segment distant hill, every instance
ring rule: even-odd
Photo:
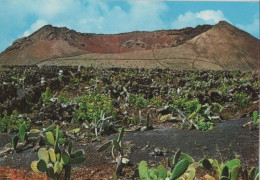
[[[186,28],[178,30],[164,30],[149,32],[138,31],[134,32],[117,34],[102,34],[80,33],[64,27],[59,28],[47,25],[27,37],[18,39],[4,51],[0,55],[0,65],[24,65],[28,64],[47,65],[78,65],[108,67],[123,67],[152,68],[159,67],[163,68],[182,69],[244,70],[253,70],[259,68],[259,40],[247,33],[237,28],[226,22],[222,21],[213,26],[209,25],[198,26],[195,28]]]

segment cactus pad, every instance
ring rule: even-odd
[[[69,157],[68,153],[64,152],[62,152],[61,159],[61,163],[64,165],[66,165],[70,163],[70,155]]]
[[[83,150],[79,150],[77,151],[76,151],[72,153],[71,153],[70,157],[73,158],[82,156],[84,154]]]
[[[180,161],[179,161],[173,170],[170,177],[170,180],[174,180],[181,176],[183,174],[184,174],[188,167],[189,163],[189,161],[185,159],[184,159]]]
[[[104,144],[97,149],[98,152],[102,152],[109,148],[109,147],[112,143],[112,141],[108,141],[108,142]]]
[[[39,173],[40,173],[40,172],[37,167],[38,161],[33,161],[31,164],[31,168],[34,172]]]
[[[40,130],[38,129],[31,129],[30,132],[30,134],[39,134],[40,132]]]
[[[141,161],[139,164],[138,171],[139,169],[139,176],[141,180],[145,180],[149,179],[148,170],[148,166],[146,161]]]
[[[49,153],[47,149],[45,148],[40,148],[38,152],[38,156],[40,160],[41,159],[44,160],[47,164],[49,161]]]
[[[25,124],[23,123],[19,128],[19,136],[22,141],[24,141],[26,136],[26,128],[27,128]]]
[[[56,174],[60,174],[62,171],[63,166],[58,160],[54,165],[54,173]]]
[[[52,133],[53,132],[46,132],[45,135],[46,133],[46,137],[49,144],[54,145],[55,141],[54,142],[54,137]]]
[[[41,159],[37,162],[37,169],[41,172],[46,172],[47,168],[47,165],[45,161]]]
[[[51,162],[55,163],[57,161],[55,153],[53,148],[51,148],[48,150]]]

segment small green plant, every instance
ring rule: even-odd
[[[5,110],[3,113],[3,117],[1,118],[0,116],[0,131],[2,132],[6,132],[10,133],[11,132],[18,131],[19,127],[20,126],[24,123],[29,127],[31,124],[31,120],[27,118],[28,119],[20,118],[19,119],[19,115],[17,111],[15,109],[10,116],[7,115],[7,111]]]
[[[260,127],[259,126],[260,121],[259,116],[257,111],[254,111],[253,114],[253,121],[248,122],[243,125],[243,127],[244,127],[248,126],[250,130],[254,130]]]
[[[251,99],[246,93],[242,92],[240,93],[235,93],[233,97],[234,101],[235,101],[237,102],[239,106],[244,107],[248,107],[250,105],[250,101]]]
[[[213,123],[209,122],[200,122],[198,126],[199,128],[199,130],[204,131],[213,130]]]
[[[34,161],[31,163],[31,167],[34,172],[40,173],[46,173],[47,176],[53,179],[59,179],[64,169],[65,174],[64,176],[66,180],[68,179],[69,180],[71,175],[71,166],[74,165],[83,163],[85,161],[84,152],[85,151],[80,150],[72,152],[72,144],[73,143],[69,142],[66,147],[65,150],[61,150],[59,146],[59,136],[60,132],[59,130],[59,126],[56,126],[56,133],[55,139],[52,134],[53,133],[46,134],[49,143],[53,145],[53,148],[49,148],[48,150],[45,148],[40,148],[38,151],[38,155],[39,159],[38,161]]]
[[[255,124],[259,124],[260,122],[259,116],[257,111],[254,111],[253,114],[253,121]]]
[[[149,104],[152,105],[154,105],[156,107],[160,107],[164,106],[164,102],[162,98],[159,96],[155,97],[154,97],[151,99],[150,100]]]
[[[62,92],[58,97],[58,103],[61,104],[61,103],[68,104],[70,101],[70,99],[67,94]]]
[[[12,146],[14,150],[17,150],[17,146],[19,141],[25,142],[23,141],[26,141],[28,138],[28,133],[26,132],[27,128],[26,124],[24,122],[21,126],[20,124],[19,131],[18,135],[17,135],[12,138]]]
[[[129,124],[137,124],[137,120],[133,112],[132,115],[132,116],[128,118],[129,120]]]
[[[255,81],[253,84],[253,88],[258,89],[260,88],[260,81]]]
[[[7,67],[0,66],[0,71],[4,71],[2,72],[7,71],[11,71],[11,69]]]
[[[147,107],[148,103],[149,103],[144,97],[144,96],[139,94],[135,95],[129,94],[128,97],[127,102],[128,102],[130,106],[140,109]]]
[[[171,105],[170,105],[173,109],[176,108],[180,109],[184,109],[185,105],[185,104],[188,100],[188,98],[189,97],[186,96],[182,97],[174,98]]]
[[[45,92],[42,93],[41,98],[41,99],[44,103],[49,102],[51,98],[53,98],[54,95],[48,86],[45,91]]]
[[[217,91],[218,89],[221,93],[225,94],[230,90],[230,86],[225,84],[221,84],[223,85],[218,86]],[[222,81],[221,83],[223,83]]]
[[[195,100],[188,101],[185,103],[184,108],[186,113],[191,113],[196,111],[197,112],[201,109],[197,110],[199,107],[200,106],[201,106],[199,101],[197,99],[193,99]]]

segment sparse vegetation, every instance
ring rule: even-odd
[[[258,84],[255,74],[247,74],[242,72],[222,71],[176,71],[156,69],[147,70],[143,69],[101,69],[78,67],[32,67],[30,71],[19,68],[9,67],[10,71],[3,71],[0,98],[0,132],[18,132],[12,139],[12,147],[6,146],[4,150],[0,151],[0,159],[2,153],[10,158],[14,152],[23,154],[41,151],[48,152],[49,161],[45,162],[41,155],[38,161],[33,163],[33,168],[37,173],[40,169],[52,178],[64,177],[63,171],[70,172],[71,165],[62,161],[62,154],[66,154],[63,158],[73,160],[68,149],[69,143],[73,142],[75,148],[84,147],[85,151],[92,148],[94,143],[101,155],[93,155],[93,159],[105,158],[105,162],[116,162],[116,169],[109,163],[110,168],[115,170],[117,178],[137,178],[138,173],[125,172],[129,170],[137,171],[136,160],[132,163],[133,153],[138,152],[142,153],[147,152],[147,156],[163,156],[173,152],[163,147],[154,147],[159,142],[144,142],[141,138],[133,142],[128,138],[133,134],[143,138],[162,132],[160,128],[166,128],[165,132],[170,131],[190,134],[196,147],[207,153],[212,153],[213,149],[209,149],[207,145],[203,146],[196,142],[197,135],[202,135],[203,133],[194,131],[211,131],[203,134],[216,135],[220,131],[221,123],[232,123],[232,121],[224,122],[228,118],[244,117],[251,131],[238,129],[244,137],[250,136],[251,139],[256,140],[256,131],[252,131],[259,127],[259,118],[256,105],[258,98]],[[176,160],[171,160],[170,164],[162,164],[158,166],[158,160],[151,164],[149,161],[140,163],[141,178],[152,179],[191,179],[211,176],[217,180],[224,170],[222,166],[213,167],[213,160],[207,159],[213,168],[209,170],[203,167],[202,161],[197,162],[191,157],[181,152],[179,158],[176,153]],[[175,176],[178,163],[189,164],[186,170]],[[232,176],[233,168],[230,167],[225,175],[229,180]],[[180,146],[194,145],[190,140],[182,142]],[[239,168],[245,168],[248,164],[243,165],[243,153]],[[257,168],[249,175],[257,178]],[[126,142],[122,141],[122,132],[126,132]],[[158,136],[163,138],[161,142],[164,147],[166,135]],[[121,132],[118,138],[114,138],[116,132]],[[55,152],[57,142],[59,147],[59,153]],[[206,154],[197,154],[193,157],[202,157]],[[50,160],[50,152],[54,158],[56,162]],[[44,171],[45,167],[53,170]],[[56,124],[61,128],[57,131]],[[239,140],[234,138],[234,144]],[[138,146],[134,143],[141,141]],[[233,147],[229,145],[231,153]],[[239,171],[239,178],[243,172]],[[59,134],[56,139],[56,130]],[[225,140],[230,143],[229,137]],[[99,172],[93,170],[94,174]],[[177,141],[173,140],[176,146]],[[58,159],[59,163],[55,166]],[[237,133],[237,129],[233,130]]]
[[[246,93],[242,92],[240,93],[235,93],[233,97],[236,102],[237,102],[239,106],[244,107],[246,107],[250,105],[250,97],[248,97],[248,95]]]
[[[47,87],[45,91],[45,92],[42,93],[41,98],[44,103],[46,103],[50,101],[51,99],[51,97],[52,99],[54,95],[51,90],[50,87]]]
[[[103,117],[103,115],[106,117],[112,116],[112,117],[115,121],[116,113],[116,112],[113,105],[113,102],[110,96],[98,93],[89,93],[91,94],[84,95],[80,97],[76,98],[76,101],[79,106],[79,107],[73,116],[74,116],[76,122],[82,122],[86,120],[90,122],[89,123],[93,122],[93,123],[97,124],[99,120]]]
[[[130,105],[131,106],[135,108],[141,109],[147,107],[147,106],[149,102],[145,99],[143,95],[139,95],[139,94],[134,95],[130,94],[128,97],[127,101]]]
[[[148,168],[148,165],[146,161],[141,161],[138,168],[139,174],[140,179],[145,180],[177,180],[192,179],[197,178],[196,173],[197,169],[203,168],[207,170],[212,173],[206,173],[204,176],[205,179],[220,179],[235,180],[239,179],[240,174],[242,165],[240,159],[233,159],[224,163],[220,163],[215,159],[202,158],[199,162],[195,162],[195,160],[190,156],[184,153],[177,151],[173,157],[172,162],[170,161],[168,169],[162,165],[160,165],[156,168]],[[252,167],[249,173],[244,174],[245,177],[251,180],[256,180],[259,176],[259,168]]]
[[[3,113],[3,117],[0,117],[0,128],[1,132],[6,132],[10,133],[11,132],[18,131],[19,127],[20,126],[24,123],[29,127],[31,124],[31,120],[27,118],[26,119],[21,117],[19,117],[19,114],[15,109],[9,117],[7,114],[7,113],[6,109]]]
[[[58,103],[62,104],[62,103],[66,104],[70,103],[70,99],[67,94],[62,92],[58,97]]]

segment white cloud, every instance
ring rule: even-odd
[[[205,21],[213,21],[215,23],[219,22],[221,20],[225,20],[224,13],[223,15],[222,11],[218,10],[217,11],[209,10],[205,10],[203,11],[198,12],[200,13],[196,13],[196,18],[200,18],[204,20]]]
[[[156,2],[136,1],[130,2],[132,1],[126,1],[130,9],[125,10],[118,6],[109,7],[107,3],[98,1],[99,2],[93,2],[91,1],[86,9],[77,12],[79,18],[75,20],[75,22],[70,23],[70,27],[79,31],[84,32],[107,33],[112,33],[127,32],[137,30],[151,30],[167,28],[161,17],[162,14],[168,10],[166,4],[163,2]]]
[[[259,26],[259,18],[256,17],[253,21],[252,23],[244,25],[240,24],[237,24],[236,26],[241,29],[248,32],[256,37],[260,38],[259,37],[259,31],[260,33]]]
[[[47,25],[47,21],[43,20],[44,19],[40,19],[38,20],[34,23],[31,25],[30,29],[25,31],[23,35],[27,37],[28,36],[32,33],[39,29],[45,25]]]
[[[194,27],[200,24],[215,24],[222,20],[229,21],[224,15],[221,10],[213,11],[215,10],[203,10],[203,11],[192,13],[194,12],[187,12],[184,14],[179,15],[178,18],[171,23],[171,28],[176,29],[178,29],[186,27]]]
[[[53,0],[38,0],[33,3],[29,0],[11,0],[8,5],[10,10],[16,14],[9,14],[12,16],[16,16],[20,17],[19,22],[22,26],[27,22],[31,22],[30,16],[38,20],[29,25],[29,30],[27,23],[27,28],[24,32],[23,36],[27,36],[36,30],[41,25],[45,25],[47,22],[55,26],[64,26],[81,32],[102,33],[112,33],[127,32],[137,30],[151,30],[164,29],[170,27],[162,20],[161,16],[165,13],[167,13],[168,7],[165,2],[154,1],[150,2],[146,1],[124,1],[127,8],[123,8],[111,1],[93,1]],[[37,28],[33,27],[37,25]]]
[[[23,10],[18,12],[20,15],[25,14],[33,14],[38,19],[42,19],[55,26],[64,26],[81,32],[104,33],[112,33],[127,32],[135,30],[149,30],[164,29],[168,27],[163,21],[161,17],[164,13],[167,13],[168,8],[165,2],[154,1],[150,2],[146,1],[125,1],[125,4],[129,7],[126,9],[117,5],[113,5],[113,1],[91,1],[53,0],[38,0],[33,3],[29,0],[12,0],[11,2],[13,9],[19,9],[20,6]],[[26,36],[32,33],[34,29],[31,26],[30,30],[26,30],[24,34]]]

